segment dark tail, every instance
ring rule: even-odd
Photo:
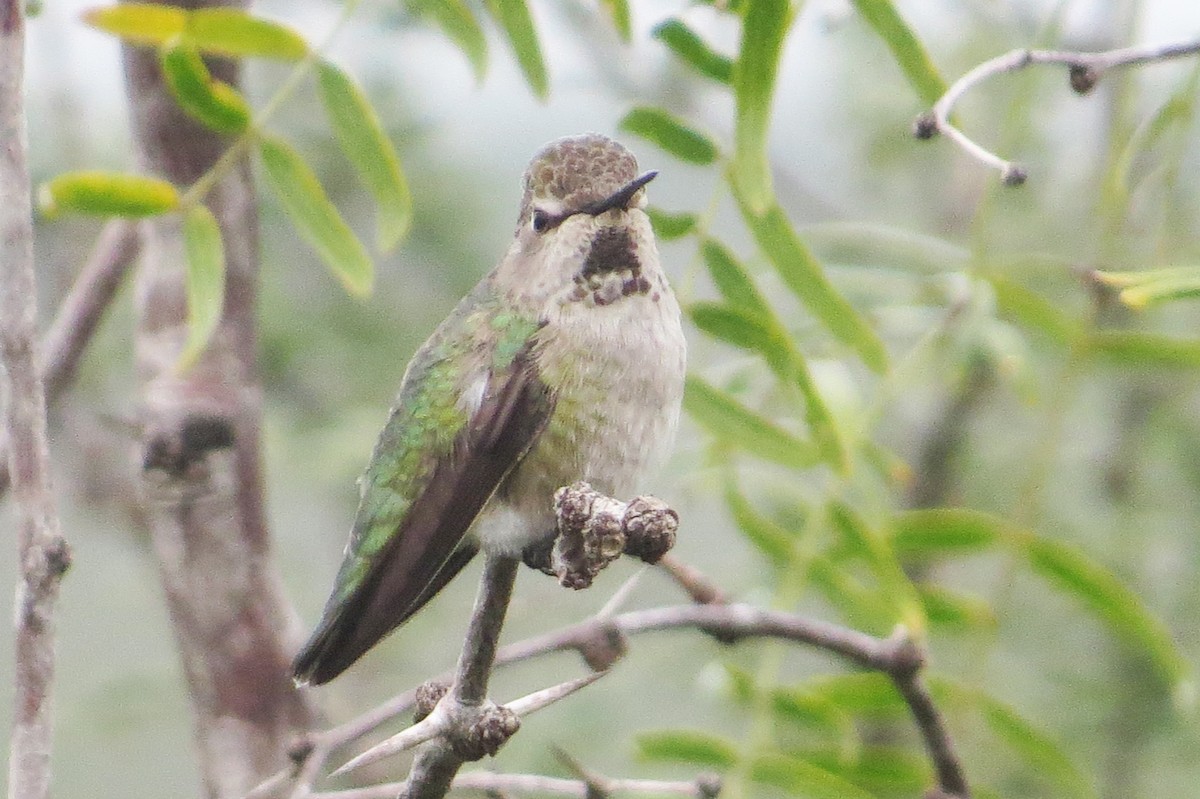
[[[463,542],[452,554],[435,576],[405,609],[392,613],[382,624],[370,608],[376,591],[371,589],[361,591],[332,612],[327,611],[321,623],[293,661],[292,674],[296,682],[302,684],[321,685],[338,676],[361,657],[382,638],[406,621],[430,600],[474,557],[478,550],[476,546]]]

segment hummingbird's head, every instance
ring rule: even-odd
[[[600,134],[582,134],[553,141],[535,154],[523,177],[523,195],[515,240],[507,264],[515,273],[504,276],[533,297],[548,300],[555,298],[606,306],[620,297],[650,292],[652,282],[662,282],[650,222],[644,211],[645,199],[643,187],[656,176],[656,172],[639,173],[635,156],[620,143]]]

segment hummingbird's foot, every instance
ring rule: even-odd
[[[436,680],[429,680],[417,687],[415,695],[414,723],[418,723],[430,715],[438,703],[448,692],[450,688],[450,683]]]
[[[506,707],[489,703],[478,709],[476,718],[463,733],[451,735],[451,745],[456,755],[466,761],[476,761],[495,754],[520,727],[520,720],[517,714]]]
[[[555,495],[555,509],[559,533],[549,554],[549,570],[558,577],[561,585],[578,589],[589,587],[597,574],[623,553],[634,555],[648,563],[655,563],[674,545],[679,515],[659,499],[647,496],[638,497],[627,503],[602,494],[582,480],[558,490]]]

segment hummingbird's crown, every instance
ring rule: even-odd
[[[561,203],[564,209],[573,211],[608,197],[637,177],[637,161],[631,152],[618,142],[600,134],[590,133],[558,139],[548,144],[534,155],[523,177],[523,194],[519,224],[527,223],[533,200],[553,199]]]

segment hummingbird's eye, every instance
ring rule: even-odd
[[[538,233],[542,233],[551,227],[553,223],[553,217],[548,213],[541,209],[534,209],[532,213],[531,224],[534,231]]]

